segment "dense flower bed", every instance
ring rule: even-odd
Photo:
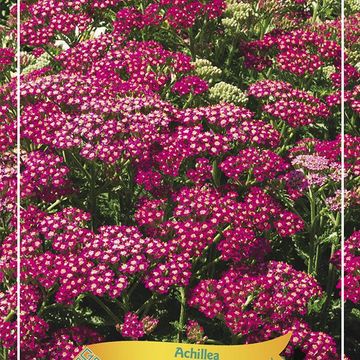
[[[22,0],[21,151],[21,347],[23,359],[73,359],[84,344],[126,339],[218,344],[240,344],[264,341],[293,330],[293,338],[283,354],[285,359],[340,360],[340,188],[341,180],[340,81],[341,58],[339,9],[336,2],[285,1],[187,0],[126,1],[120,0]],[[14,150],[16,135],[16,84],[14,78],[14,11],[0,35],[10,43],[0,51],[1,88],[0,97],[0,144],[1,238],[0,341],[5,359],[15,359],[16,327],[16,253],[15,210],[16,158]],[[355,327],[360,315],[358,236],[360,159],[359,112],[359,11],[351,0],[347,6],[345,82],[346,114],[345,161],[346,178],[346,276],[347,322]],[[350,358],[359,351],[359,338],[349,332],[346,342]]]

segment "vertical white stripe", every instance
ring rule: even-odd
[[[20,314],[21,310],[20,295],[20,278],[21,280],[20,273],[21,268],[20,265],[20,247],[21,243],[20,238],[20,147],[20,141],[21,137],[20,132],[20,74],[21,67],[20,42],[20,1],[22,0],[17,0],[17,212],[17,255],[17,359],[21,359],[20,354],[21,354],[20,343]]]

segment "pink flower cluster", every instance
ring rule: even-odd
[[[132,7],[127,7],[123,8],[117,12],[116,20],[114,26],[115,33],[122,35],[129,33],[136,29],[142,29],[149,26],[156,26],[165,21],[173,28],[177,30],[191,28],[196,23],[197,19],[204,18],[214,19],[220,16],[223,12],[225,8],[225,0],[208,0],[204,2],[189,0],[179,0],[173,1],[165,0],[161,0],[154,3],[151,3],[142,10]]]
[[[117,326],[117,328],[121,333],[124,338],[130,338],[134,340],[141,338],[145,335],[151,334],[156,328],[159,321],[158,319],[149,316],[145,316],[141,321],[137,314],[128,312],[125,316],[123,324]]]
[[[306,23],[311,16],[311,11],[309,11],[309,7],[310,3],[309,0],[296,0],[282,1],[270,2],[262,0],[257,5],[261,11],[267,13],[272,16],[276,29],[289,29],[298,28],[306,26]]]
[[[333,340],[327,335],[320,332],[312,332],[307,324],[299,319],[307,313],[307,304],[311,299],[321,296],[322,290],[315,280],[310,276],[302,272],[297,271],[289,265],[284,263],[271,261],[248,271],[245,276],[242,268],[235,266],[223,274],[219,280],[202,280],[194,289],[189,300],[189,305],[197,308],[209,318],[218,318],[225,322],[234,335],[242,336],[247,333],[248,341],[256,342],[260,339],[269,339],[276,333],[281,334],[293,330],[292,345],[287,350],[287,355],[291,355],[295,346],[301,349],[306,355],[306,359],[332,360],[336,358],[336,346]],[[319,344],[323,345],[320,351]]]
[[[9,65],[12,65],[15,59],[15,53],[13,49],[11,48],[0,48],[0,71],[4,71]]]
[[[23,0],[22,5],[22,11],[21,40],[22,44],[37,47],[50,44],[59,39],[67,41],[69,45],[73,45],[69,38],[77,32],[83,32],[100,25],[102,20],[108,21],[106,9],[116,14],[116,18],[113,24],[114,34],[124,36],[134,30],[139,30],[151,26],[156,26],[166,21],[175,29],[186,29],[192,27],[199,18],[215,19],[223,13],[225,6],[225,0],[208,0],[204,2],[189,0],[178,0],[174,1],[162,0],[151,3],[142,8],[128,5],[122,0],[108,0],[104,1],[94,0],[68,0],[64,1],[54,0],[43,0],[34,2]]]
[[[195,95],[200,94],[208,90],[208,84],[203,80],[196,76],[188,76],[175,83],[172,89],[173,92],[177,93],[182,96],[190,93],[195,94]]]
[[[167,132],[170,124],[181,119],[183,113],[157,96],[170,80],[165,71],[157,71],[167,63],[171,63],[167,71],[188,73],[191,69],[190,58],[179,53],[173,53],[164,49],[160,44],[153,42],[128,42],[125,46],[120,42],[117,50],[113,49],[107,53],[101,52],[100,39],[95,39],[96,47],[90,69],[83,58],[81,63],[76,64],[71,61],[72,57],[78,62],[79,56],[90,49],[82,44],[68,52],[69,57],[59,56],[59,61],[63,62],[65,68],[61,74],[48,76],[29,75],[23,83],[21,93],[24,100],[28,99],[30,103],[23,108],[23,137],[39,144],[45,144],[62,149],[80,148],[80,154],[89,160],[100,159],[108,163],[113,163],[123,156],[147,161],[154,156],[154,143],[164,143],[164,147],[169,136]],[[203,150],[196,151],[204,151],[218,140],[224,142],[219,135],[205,134],[201,141]],[[185,77],[173,86],[179,89],[179,84],[183,84],[194,77]],[[200,90],[196,87],[185,91],[179,90],[182,94],[192,91],[195,95]],[[193,138],[200,135],[201,127],[194,127]],[[178,136],[185,137],[188,130],[183,129]],[[105,37],[101,42],[106,47],[109,39]],[[75,71],[85,71],[86,75],[79,76]],[[100,115],[99,112],[108,113],[106,117]],[[126,97],[129,92],[133,93],[133,97]],[[117,121],[117,116],[121,116],[121,122]],[[215,144],[213,151],[220,146]],[[64,108],[72,109],[67,113]],[[118,66],[123,69],[119,73]]]
[[[40,151],[35,151],[27,154],[23,161],[22,181],[23,185],[21,189],[21,198],[34,197],[39,197],[49,202],[57,200],[60,196],[70,192],[70,183],[67,177],[69,171],[68,167],[64,164],[64,160],[59,156],[53,154]]]
[[[263,105],[263,110],[274,118],[283,120],[291,126],[294,127],[306,126],[314,122],[320,118],[326,119],[330,114],[329,110],[323,102],[309,93],[302,90],[294,89],[291,84],[282,81],[266,80],[262,80],[249,86],[249,94],[257,98],[262,99],[264,98],[269,100]]]
[[[12,152],[8,151],[8,152],[1,153],[0,164],[0,191],[1,195],[0,200],[0,213],[3,214],[10,213],[14,214],[16,211],[16,188],[17,178],[16,159],[16,155]]]
[[[319,187],[326,185],[331,185],[332,191],[329,192],[326,201],[329,208],[333,211],[340,211],[340,207],[341,195],[340,191],[341,173],[341,138],[339,135],[335,140],[323,141],[316,139],[304,139],[300,141],[291,149],[290,156],[292,160],[292,165],[301,172],[306,180],[306,187],[312,186]],[[360,173],[359,167],[360,145],[360,138],[347,134],[345,136],[345,163],[346,191],[346,200],[345,204],[347,208],[360,204],[358,190],[356,186],[356,179]],[[352,185],[355,180],[355,186]]]
[[[64,328],[51,332],[51,336],[49,336],[49,327],[42,319],[37,316],[32,316],[26,319],[26,324],[23,328],[22,349],[25,349],[22,353],[22,357],[27,360],[38,358],[46,358],[51,356],[52,358],[57,360],[64,359],[70,359],[79,354],[85,344],[102,342],[104,338],[91,328],[86,326],[80,326]],[[39,346],[40,339],[43,343],[43,346]]]
[[[355,304],[358,304],[360,301],[360,258],[359,254],[360,242],[360,231],[355,231],[352,235],[345,240],[344,252],[345,266],[345,274],[344,283],[345,291],[344,295],[346,300],[350,301]],[[333,260],[338,267],[341,268],[341,251],[339,250],[334,256]],[[341,282],[340,280],[337,286],[341,290]]]
[[[258,182],[261,182],[273,178],[287,170],[289,166],[279,155],[269,150],[260,150],[257,148],[252,148],[250,147],[240,151],[236,156],[229,156],[221,163],[219,167],[225,174],[227,176],[235,180],[240,180],[243,176],[243,174],[250,171]]]
[[[190,342],[199,344],[203,343],[206,339],[206,337],[204,337],[204,330],[203,328],[197,321],[193,320],[189,320],[186,327],[186,332],[187,338]]]
[[[35,281],[47,290],[56,287],[55,297],[59,303],[70,303],[80,294],[88,292],[101,297],[106,295],[112,298],[118,297],[128,286],[129,278],[146,272],[150,264],[150,259],[158,259],[163,256],[161,244],[155,240],[143,237],[135,227],[113,226],[101,227],[97,235],[87,229],[86,223],[90,220],[89,215],[77,209],[67,208],[54,214],[48,215],[34,208],[29,208],[23,215],[23,257],[22,265],[24,273],[24,281],[29,282]],[[42,246],[41,237],[51,246],[44,248]],[[38,220],[35,224],[32,219]]]
[[[279,31],[275,31],[266,35],[262,40],[258,40],[248,43],[245,54],[245,66],[259,70],[272,66],[273,63],[280,70],[286,71],[297,76],[302,76],[315,73],[325,63],[337,64],[340,60],[341,48],[335,41],[328,39],[323,35],[310,30],[298,29],[287,32]],[[275,51],[276,55],[274,59],[271,59],[271,54]]]
[[[23,223],[22,258],[23,294],[27,312],[23,315],[33,334],[31,338],[24,338],[23,343],[24,352],[31,354],[35,351],[42,355],[39,343],[48,331],[49,325],[37,315],[44,305],[43,291],[54,289],[54,295],[58,303],[70,304],[80,295],[88,293],[101,298],[106,296],[112,298],[118,298],[133,279],[144,274],[144,286],[159,293],[168,293],[171,286],[187,286],[191,275],[190,245],[199,251],[197,242],[192,244],[184,241],[198,236],[195,232],[202,230],[209,237],[209,226],[191,224],[186,233],[181,231],[180,222],[172,223],[166,230],[175,229],[180,236],[167,244],[162,241],[145,237],[134,227],[105,226],[100,228],[98,235],[87,229],[86,223],[90,220],[89,215],[79,210],[68,208],[50,215],[29,207],[22,215]],[[156,325],[153,321],[140,322],[134,313],[126,316],[120,331],[124,337],[139,338]],[[227,254],[227,242],[234,241],[244,234],[224,231],[224,240],[218,245],[224,260],[239,261],[237,252]],[[249,244],[243,243],[244,259],[252,256],[261,261],[255,249],[259,244],[250,230],[243,228],[249,239]],[[220,213],[225,210],[224,199],[218,199],[224,209],[219,209],[214,205],[210,211],[208,223],[213,226],[218,222],[226,220],[229,215]],[[185,206],[179,204],[174,211],[177,217],[188,218],[189,214],[185,207],[193,206],[183,196],[188,192],[183,190],[176,201],[182,201]],[[205,215],[200,208],[192,210],[200,213],[200,219]],[[215,192],[206,195],[216,197]],[[200,191],[197,196],[206,196]],[[247,246],[252,246],[253,250],[247,249]],[[214,228],[213,237],[217,233]],[[34,282],[40,285],[33,286]],[[213,240],[208,238],[209,243]]]
[[[8,150],[13,148],[15,144],[16,134],[16,114],[15,116],[16,108],[16,79],[13,79],[5,85],[0,87],[0,151],[3,153]],[[5,75],[9,72],[4,72]]]

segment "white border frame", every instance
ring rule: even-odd
[[[20,93],[21,49],[20,29],[21,23],[21,9],[20,4],[21,0],[17,0],[16,8],[17,10],[17,88],[16,92],[17,104],[17,157],[17,205],[16,209],[17,219],[17,242],[17,330],[17,359],[21,359],[21,321],[20,317],[21,311],[21,288],[20,284],[21,278],[21,224],[20,220],[21,212],[20,200],[21,192],[20,163],[21,159],[20,155],[21,125],[20,116],[21,118],[20,108],[21,102]],[[344,312],[345,296],[344,292],[345,258],[344,250],[345,246],[345,223],[344,219],[345,201],[345,159],[344,155],[345,145],[345,125],[344,102],[344,75],[345,53],[345,0],[341,0],[341,78],[341,359],[345,359],[345,323]]]

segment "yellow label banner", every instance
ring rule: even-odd
[[[275,339],[260,343],[244,345],[234,345],[230,346],[224,345],[204,345],[160,342],[124,341],[119,342],[101,343],[87,346],[74,360],[178,360],[182,359],[205,360],[281,360],[280,353],[285,349],[291,338],[291,332]]]

